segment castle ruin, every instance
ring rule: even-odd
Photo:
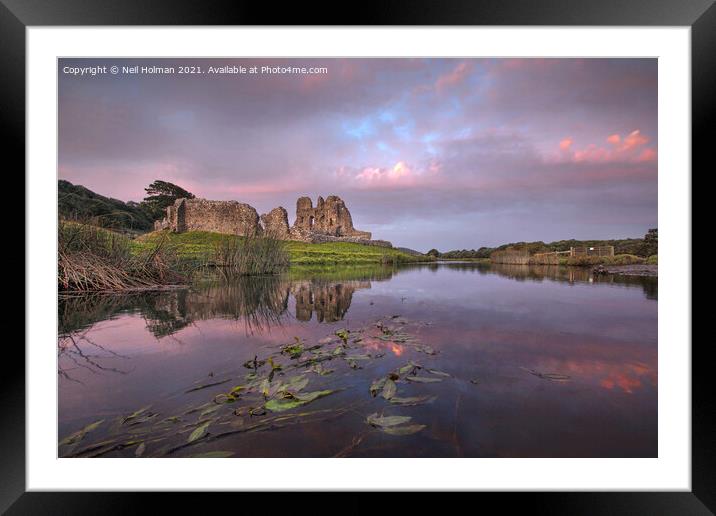
[[[324,199],[319,197],[315,208],[310,197],[300,197],[296,204],[296,217],[293,226],[289,226],[287,211],[282,207],[275,208],[268,213],[260,216],[252,206],[234,201],[214,201],[203,199],[179,199],[172,205],[167,208],[165,219],[155,222],[155,230],[167,229],[179,233],[187,231],[205,231],[243,236],[266,235],[283,240],[291,240],[315,243],[338,241],[351,242],[388,247],[392,247],[391,243],[383,240],[372,240],[371,232],[361,231],[354,228],[351,215],[344,201],[338,196],[332,195]]]

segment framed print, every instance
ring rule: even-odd
[[[552,504],[566,513],[711,513],[714,507],[712,403],[698,383],[709,364],[691,344],[691,169],[706,157],[705,127],[713,120],[715,6],[710,1],[583,5],[573,2],[452,4],[399,15],[400,1],[360,11],[353,20],[328,19],[318,27],[308,13],[259,13],[242,5],[151,2],[149,6],[4,1],[2,9],[3,109],[16,155],[26,172],[26,348],[4,393],[3,508],[12,513],[62,511],[112,511],[129,491],[531,491],[507,503]],[[80,491],[118,491],[90,497]]]

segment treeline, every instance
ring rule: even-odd
[[[74,184],[65,180],[58,180],[58,211],[60,219],[69,220],[77,220],[97,226],[121,231],[140,232],[151,230],[153,226],[153,222],[163,217],[165,208],[181,197],[194,198],[194,195],[178,186],[168,182],[157,180],[146,188],[147,195],[142,202],[126,202],[98,194],[83,186]]]
[[[658,254],[658,229],[650,229],[644,238],[603,240],[563,240],[547,243],[541,241],[533,242],[517,242],[505,244],[497,247],[482,247],[476,250],[455,250],[444,252],[440,252],[433,248],[426,254],[446,259],[488,259],[493,252],[506,250],[523,251],[531,254],[560,251],[567,251],[572,247],[584,247],[613,246],[615,255],[628,254],[646,258]]]

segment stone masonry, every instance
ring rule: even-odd
[[[166,209],[166,218],[155,223],[155,230],[168,229],[174,232],[197,231],[207,231],[227,234],[244,235],[265,234],[279,239],[301,241],[315,243],[341,241],[353,242],[386,247],[392,247],[390,242],[371,239],[372,233],[355,229],[350,212],[340,197],[332,195],[324,199],[319,197],[315,208],[310,198],[302,197],[297,200],[296,209],[296,217],[293,226],[289,226],[287,211],[282,207],[278,207],[259,217],[257,212],[252,206],[234,201],[214,201],[203,199],[179,199]]]

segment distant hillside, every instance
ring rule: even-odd
[[[424,253],[408,248],[404,247],[397,247],[396,249],[405,253],[416,256],[424,256]]]
[[[608,240],[564,240],[546,243],[540,241],[534,242],[517,242],[505,244],[497,247],[482,247],[476,250],[453,250],[438,254],[442,258],[489,258],[491,253],[507,249],[522,250],[527,251],[531,254],[556,251],[567,251],[572,247],[614,246],[615,255],[624,254],[630,254],[643,257],[647,257],[658,254],[658,231],[654,229],[648,232],[644,238],[618,239]]]
[[[60,218],[85,221],[104,227],[121,230],[144,231],[152,229],[153,222],[147,213],[136,203],[126,203],[120,200],[102,196],[80,185],[75,185],[65,180],[58,180],[58,209]]]

